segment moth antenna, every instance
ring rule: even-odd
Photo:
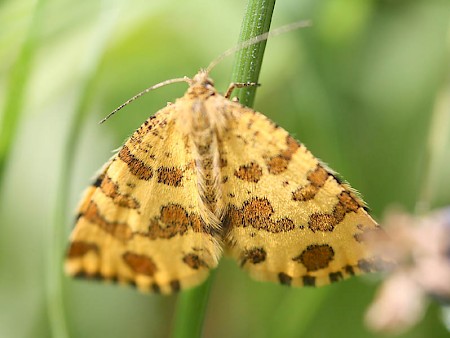
[[[185,77],[181,78],[177,78],[166,80],[164,81],[154,85],[140,92],[129,99],[123,103],[118,107],[115,109],[99,122],[99,125],[103,123],[113,115],[124,107],[145,94],[153,90],[170,84],[182,82],[185,82],[189,84],[193,81],[189,78],[185,76]]]
[[[273,30],[251,38],[247,40],[240,43],[224,52],[211,62],[206,69],[206,72],[209,74],[211,70],[225,58],[231,55],[240,50],[255,44],[261,41],[267,40],[270,37],[274,37],[293,30],[306,27],[310,27],[312,24],[311,20],[304,20],[285,25]]]
[[[244,48],[251,46],[261,41],[266,40],[270,37],[274,37],[293,30],[306,27],[310,27],[312,24],[310,20],[305,20],[292,23],[251,38],[227,50],[209,64],[205,71],[208,75],[211,70],[225,58]],[[180,78],[170,79],[159,83],[148,88],[133,96],[115,109],[99,122],[99,125],[103,123],[113,115],[124,107],[145,94],[153,90],[173,83],[184,82],[191,83],[192,79],[186,77]]]

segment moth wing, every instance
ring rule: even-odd
[[[367,213],[361,200],[348,185],[343,183],[302,145],[263,115],[230,102],[232,114],[226,130],[222,135],[221,154],[226,164],[222,169],[223,181],[223,198],[227,209],[224,221],[226,250],[256,279],[296,286],[310,285],[317,286],[327,284],[363,272],[374,270],[378,260],[372,256],[364,240],[367,233],[380,230],[379,226]]]
[[[180,133],[176,127],[177,105],[173,104],[163,109],[145,122],[131,137],[103,169],[96,181],[87,190],[78,211],[78,217],[72,234],[65,264],[68,275],[103,279],[128,284],[135,284],[140,290],[167,293],[199,284],[207,277],[210,269],[217,266],[221,250],[208,225],[202,221],[198,198],[197,177],[194,171],[194,158],[190,151],[189,140]]]

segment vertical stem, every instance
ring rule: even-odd
[[[213,277],[212,275],[204,284],[194,289],[185,291],[180,294],[178,300],[176,307],[174,321],[173,338],[188,338],[201,337],[202,329],[205,316],[208,299]],[[240,37],[238,42],[243,42],[255,36],[263,34],[269,30],[275,2],[275,0],[249,0],[242,25]],[[257,82],[259,75],[263,58],[266,41],[261,42],[241,50],[236,55],[232,80],[234,82]],[[238,96],[240,102],[247,106],[252,107],[256,88],[250,87],[251,88],[239,89]]]
[[[199,286],[182,292],[178,297],[175,311],[174,328],[172,333],[172,337],[177,338],[193,338],[202,336],[203,323],[205,317],[209,294],[214,278],[215,271],[212,271],[206,282]]]
[[[260,35],[269,31],[273,12],[275,4],[275,0],[249,0],[242,25],[239,39],[239,43],[246,41],[253,37]],[[237,52],[232,74],[232,82],[242,82],[240,83],[253,82],[257,84],[261,67],[266,44],[265,40],[240,50]],[[246,106],[251,107],[253,106],[256,91],[256,87],[246,87],[248,88],[237,89],[235,93],[241,103]]]

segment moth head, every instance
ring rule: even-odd
[[[209,72],[206,70],[202,69],[193,77],[192,81],[191,86],[201,86],[207,88],[207,89],[212,88],[214,87],[214,83],[212,79],[210,78],[209,77]]]

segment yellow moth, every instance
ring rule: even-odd
[[[216,268],[223,252],[232,257],[254,278],[293,286],[320,286],[363,272],[375,270],[379,262],[371,253],[365,241],[365,233],[379,230],[378,225],[368,214],[362,201],[347,184],[342,182],[300,143],[263,115],[232,100],[218,93],[208,75],[209,70],[202,70],[193,77],[174,80],[187,82],[190,86],[184,96],[159,111],[142,124],[103,168],[97,179],[87,190],[79,207],[77,221],[71,236],[65,264],[66,273],[73,276],[104,279],[137,286],[139,290],[166,294],[197,285],[206,279],[210,270]]]

